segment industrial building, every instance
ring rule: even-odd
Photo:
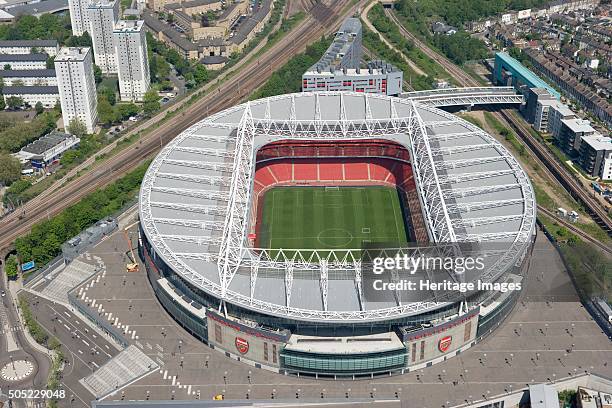
[[[70,149],[76,148],[80,142],[79,137],[65,133],[53,131],[22,148],[18,153],[14,154],[22,163],[30,162],[33,168],[41,170],[60,159],[61,155],[65,152]]]
[[[120,20],[115,26],[113,34],[115,44],[118,72],[120,95],[121,101],[142,101],[150,85],[150,77],[146,37],[144,27],[144,21],[140,20]]]
[[[361,22],[355,18],[349,18],[343,24],[335,36],[334,40],[320,60],[302,75],[302,92],[339,91],[346,91],[383,94],[384,95],[397,96],[402,92],[403,72],[392,65],[380,60],[370,61],[365,68],[360,66],[362,54],[362,29]]]
[[[91,49],[88,47],[66,47],[62,48],[55,59],[55,67],[56,71],[61,104],[64,127],[68,127],[72,120],[77,119],[83,122],[87,129],[88,133],[93,133],[97,118],[97,93],[93,71],[93,65]]]
[[[494,78],[497,85],[512,86],[520,92],[527,95],[529,89],[534,88],[541,88],[545,89],[553,96],[557,99],[561,98],[559,92],[557,91],[534,73],[508,54],[504,52],[497,52],[495,56],[494,71]]]
[[[114,28],[119,18],[119,12],[120,2],[117,0],[96,0],[87,7],[90,23],[90,28],[89,32],[92,39],[94,58],[95,56],[95,64],[100,67],[101,71],[106,74],[117,73],[117,59],[113,36]]]

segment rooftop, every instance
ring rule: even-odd
[[[35,69],[31,70],[0,70],[0,77],[7,78],[39,78],[56,77],[56,73],[54,69]]]
[[[103,9],[114,8],[116,3],[116,0],[93,0],[87,7],[87,8],[94,9]]]
[[[84,61],[86,57],[90,51],[90,47],[62,47],[58,53],[55,59],[56,62],[61,61]]]
[[[48,55],[44,53],[32,53],[30,54],[0,54],[0,63],[8,62],[21,61],[45,61],[48,59]]]
[[[399,70],[394,66],[384,61],[380,60],[372,60],[374,61],[369,61],[366,68],[354,69],[350,68],[345,70],[344,71],[340,69],[333,72],[329,70],[325,70],[320,73],[316,71],[308,71],[303,75],[330,76],[340,75],[361,76],[366,76],[371,75],[384,74],[387,72],[396,72]]]
[[[540,88],[544,88],[549,91],[549,93],[559,100],[560,94],[555,89],[526,67],[517,60],[512,57],[508,54],[504,52],[497,52],[495,58],[501,60],[507,65],[511,67],[515,72],[526,80],[530,83],[530,87]]]
[[[323,338],[319,336],[291,335],[288,343],[285,348],[287,350],[305,352],[320,354],[362,354],[398,350],[404,347],[402,342],[394,331],[380,334],[349,337],[327,337]]]
[[[161,21],[153,14],[150,11],[146,10],[143,13],[143,17],[146,24],[149,28],[157,33],[162,32],[166,36],[177,46],[184,51],[197,51],[198,47],[179,33],[179,32],[165,22]]]
[[[336,35],[332,43],[318,62],[309,69],[310,71],[325,70],[329,70],[332,65],[337,65],[339,62],[337,57],[346,55],[353,44],[356,37],[361,36],[362,28],[360,20],[356,18],[348,18],[342,25]],[[350,66],[345,68],[358,68]]]
[[[38,16],[47,13],[53,13],[64,10],[68,10],[68,0],[42,0],[44,1],[34,2],[29,4],[25,4],[16,6],[10,8],[10,13],[15,16],[26,15],[31,15]]]
[[[590,124],[589,120],[575,119],[562,119],[562,123],[566,125],[572,132],[577,133],[594,133],[595,131]]]
[[[33,154],[42,154],[47,151],[73,136],[62,132],[54,131],[44,136],[22,148],[22,151]]]
[[[58,42],[55,40],[0,40],[0,47],[54,47],[58,46]]]
[[[144,24],[144,20],[119,20],[116,24],[113,32],[118,33],[118,32],[135,33],[139,33],[143,28]]]
[[[3,95],[26,95],[49,94],[59,94],[58,87],[56,86],[3,86]]]
[[[532,408],[559,408],[559,402],[557,390],[551,385],[547,384],[537,384],[529,386],[530,403]]]
[[[608,151],[612,151],[612,138],[600,135],[592,135],[588,136],[583,136],[580,143],[585,143],[593,148],[594,150],[599,151],[603,150]]]

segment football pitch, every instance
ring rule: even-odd
[[[360,249],[364,241],[407,243],[407,238],[400,200],[396,189],[380,186],[366,187],[275,187],[265,193],[258,241],[261,246],[270,249]]]

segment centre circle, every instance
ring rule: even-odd
[[[340,228],[332,228],[323,230],[318,234],[317,239],[321,244],[331,248],[338,248],[343,247],[350,243],[354,238],[352,234],[347,230]]]

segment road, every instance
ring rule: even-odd
[[[90,400],[94,398],[78,381],[87,376],[120,352],[115,347],[89,327],[78,317],[63,306],[49,301],[30,293],[23,294],[29,300],[32,312],[36,315],[37,321],[49,333],[58,338],[62,346],[62,350],[67,364],[63,371],[60,388],[65,390],[71,406],[75,407],[79,406],[88,407]]]
[[[502,110],[502,112],[492,112],[502,123],[506,123],[509,127],[513,128],[523,143],[533,154],[533,158],[540,162],[559,183],[575,198],[584,204],[588,212],[599,225],[612,237],[612,220],[598,202],[589,196],[584,189],[547,148],[538,141],[534,137],[521,121],[517,120],[512,114]],[[475,79],[449,60],[432,49],[417,37],[405,29],[392,10],[385,9],[386,14],[399,28],[401,34],[409,39],[429,57],[441,65],[448,72],[455,77],[460,84],[467,87],[480,85]],[[554,217],[558,221],[564,221]],[[604,245],[599,242],[599,246]]]
[[[141,138],[138,144],[129,147],[103,161],[81,176],[67,183],[63,187],[51,189],[39,197],[35,198],[24,207],[25,213],[18,211],[5,217],[0,222],[0,250],[5,249],[19,236],[29,231],[32,226],[42,218],[53,216],[91,192],[117,179],[146,159],[154,156],[161,147],[182,131],[208,115],[237,104],[265,82],[273,72],[285,63],[294,55],[305,49],[307,45],[319,38],[322,34],[333,32],[343,19],[354,12],[359,3],[343,11],[344,7],[348,4],[348,0],[335,1],[329,8],[318,2],[310,11],[309,15],[293,30],[272,47],[264,52],[258,59],[254,59],[239,72],[232,76],[215,91],[207,93],[173,118],[165,122],[157,124],[156,128]],[[153,119],[134,129],[131,133],[143,130],[145,126],[155,124]],[[163,115],[158,115],[154,119],[160,120]]]
[[[6,296],[2,297],[0,303],[0,313],[8,318],[9,326],[14,329],[11,333],[19,349],[8,352],[7,345],[7,338],[4,334],[0,334],[0,366],[3,366],[9,360],[26,359],[34,363],[35,368],[35,373],[23,381],[12,384],[3,384],[0,378],[0,388],[9,387],[13,389],[45,389],[47,384],[47,376],[51,362],[49,356],[40,352],[32,347],[27,340],[25,334],[17,316],[16,306],[11,297],[7,286],[6,275],[3,269],[3,265],[0,265],[0,291],[6,291]],[[16,401],[13,406],[19,407],[24,406],[22,401]]]

